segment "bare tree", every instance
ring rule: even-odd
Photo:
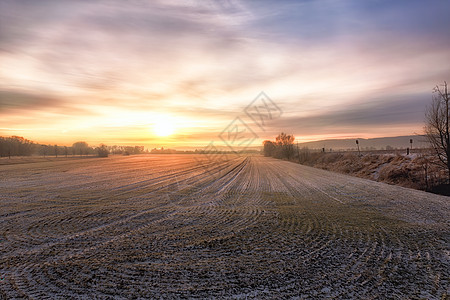
[[[36,148],[36,144],[22,137],[16,136],[10,137],[0,137],[0,157],[7,156],[27,156],[32,155]]]
[[[275,150],[276,150],[276,146],[273,142],[269,140],[265,140],[263,143],[263,148],[264,156],[274,156]]]
[[[450,144],[449,115],[449,102],[450,98],[448,93],[447,82],[444,81],[444,84],[440,86],[438,85],[434,87],[431,105],[427,108],[426,115],[425,133],[428,141],[434,150],[442,166],[447,169],[449,183],[450,181]]]
[[[87,143],[82,141],[72,144],[74,145],[72,146],[74,153],[77,152],[81,157],[84,154],[88,154],[89,147]]]
[[[295,138],[293,135],[289,135],[283,132],[276,137],[276,143],[279,147],[280,148],[282,157],[286,157],[288,160],[293,156],[294,152],[294,147],[293,145]]]
[[[109,153],[109,150],[108,150],[106,145],[102,144],[97,148],[98,156],[101,157],[108,157]]]

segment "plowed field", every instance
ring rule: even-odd
[[[77,159],[0,166],[0,298],[15,299],[128,299],[193,297],[204,298],[335,298],[390,299],[417,298],[440,299],[449,293],[450,263],[450,211],[449,198],[352,177],[278,160],[256,156],[232,158],[223,162],[209,162],[201,155],[143,155],[141,156]]]

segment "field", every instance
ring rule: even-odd
[[[201,155],[142,155],[124,157],[61,159],[50,161],[34,161],[0,166],[0,298],[61,299],[75,298],[79,299],[198,298],[291,298],[306,299],[329,298],[445,299],[449,294],[450,260],[449,234],[450,198],[344,175],[261,156],[235,157],[223,162],[209,162]]]

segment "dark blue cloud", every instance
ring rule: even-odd
[[[253,11],[261,17],[251,25],[256,30],[274,38],[280,37],[286,40],[294,40],[313,43],[351,37],[378,34],[385,34],[397,36],[401,39],[415,37],[437,38],[449,42],[450,38],[448,31],[450,27],[450,19],[447,15],[450,11],[450,2],[437,0],[429,1],[414,0],[410,1],[391,1],[387,0],[367,1],[322,1],[279,1],[275,2],[263,1],[252,2]]]
[[[426,107],[430,102],[431,94],[421,93],[423,94],[406,94],[393,96],[373,97],[368,97],[361,100],[360,104],[356,104],[342,108],[336,108],[309,116],[305,116],[285,117],[279,120],[274,121],[274,127],[281,131],[289,129],[292,132],[302,135],[308,135],[321,134],[334,131],[334,129],[351,128],[364,131],[368,129],[373,130],[380,126],[394,126],[408,124],[421,124],[424,120],[424,114]],[[301,98],[298,102],[298,107],[302,106]],[[394,133],[385,132],[386,137]],[[308,110],[307,106],[304,110]]]

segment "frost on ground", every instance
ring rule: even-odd
[[[447,177],[447,173],[434,153],[427,150],[422,150],[418,153],[414,153],[409,155],[397,153],[379,153],[367,152],[360,155],[354,152],[314,152],[310,153],[303,149],[299,160],[294,159],[305,165],[359,177],[421,190],[435,190],[435,187],[444,183]]]
[[[105,299],[203,297],[236,298],[339,298],[413,298],[440,299],[449,294],[449,223],[450,217],[449,198],[326,171],[264,157],[235,157],[229,161],[209,164],[210,172],[196,162],[203,156],[185,155],[148,155],[131,157],[112,157],[104,159],[78,159],[0,166],[0,298]]]

